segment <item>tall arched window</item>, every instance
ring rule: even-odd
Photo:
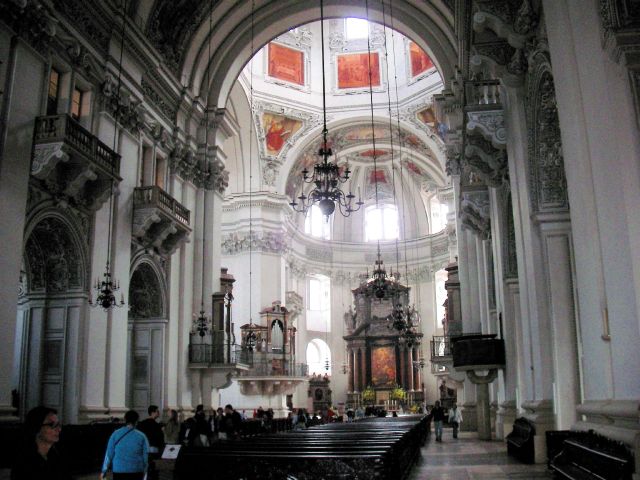
[[[398,213],[396,205],[385,204],[378,207],[374,205],[369,207],[365,210],[365,241],[389,240],[393,240],[399,237],[398,217]]]
[[[322,332],[328,332],[331,330],[330,325],[331,314],[330,283],[329,277],[322,275],[314,275],[309,278],[308,283],[307,312],[307,330]]]
[[[436,328],[442,328],[443,326],[442,322],[444,318],[445,314],[445,308],[444,304],[447,299],[447,292],[445,287],[445,283],[448,277],[447,270],[441,269],[435,273],[435,285],[436,307],[436,315],[437,323]]]
[[[330,349],[326,342],[318,338],[315,338],[308,343],[306,351],[306,357],[310,375],[317,374],[322,375],[326,374],[331,375],[331,354]]]
[[[330,218],[325,217],[318,206],[314,204],[306,215],[305,222],[305,233],[315,237],[317,237],[328,240],[331,238],[331,229]]]
[[[448,208],[446,204],[440,202],[436,195],[430,199],[431,221],[431,233],[438,233],[446,227],[447,222],[447,218]]]

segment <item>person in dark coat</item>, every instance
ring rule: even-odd
[[[146,435],[149,443],[149,454],[154,458],[159,458],[160,455],[164,446],[164,436],[161,424],[159,424],[157,420],[160,415],[160,411],[157,405],[150,405],[148,408],[149,417],[137,424],[137,429]]]
[[[436,437],[436,441],[440,442],[442,441],[443,423],[445,419],[445,411],[441,406],[439,401],[436,401],[433,409],[431,413],[434,422],[435,428]]]
[[[19,451],[11,471],[11,480],[32,480],[37,479],[60,480],[72,480],[67,465],[61,453],[55,444],[59,441],[59,437],[62,427],[57,416],[57,410],[42,406],[38,406],[28,412],[25,422],[25,445]]]
[[[232,405],[229,404],[225,406],[224,426],[224,430],[226,433],[228,439],[234,439],[239,438],[242,421],[242,417],[238,412],[233,409]]]

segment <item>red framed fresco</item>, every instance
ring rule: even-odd
[[[369,76],[369,62],[367,53],[355,53],[351,54],[343,54],[337,55],[337,65],[338,89],[364,88],[368,88],[370,83]],[[379,54],[376,51],[371,54],[371,86],[376,87],[381,86]]]
[[[372,382],[374,387],[393,387],[396,383],[396,367],[395,348],[392,346],[381,346],[373,348],[371,356]]]
[[[268,75],[273,78],[281,80],[301,86],[305,86],[304,69],[304,52],[275,43],[269,43],[268,54]]]
[[[409,48],[411,71],[411,76],[414,77],[434,67],[432,60],[430,58],[415,42],[411,41],[409,44]]]
[[[277,155],[282,149],[286,141],[302,127],[302,121],[297,119],[293,119],[285,116],[268,112],[263,113],[263,127],[265,134],[265,144],[266,150],[269,155]]]

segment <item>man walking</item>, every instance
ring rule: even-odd
[[[437,442],[441,442],[442,440],[443,423],[445,418],[445,414],[444,410],[441,406],[439,401],[436,401],[434,408],[431,412],[435,427],[436,439]]]

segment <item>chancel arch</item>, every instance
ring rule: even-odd
[[[165,377],[165,336],[168,321],[166,307],[167,290],[163,271],[154,258],[148,255],[143,255],[135,260],[129,285],[129,322],[127,391],[128,403],[143,416],[148,406],[152,404],[162,407],[164,403]]]

